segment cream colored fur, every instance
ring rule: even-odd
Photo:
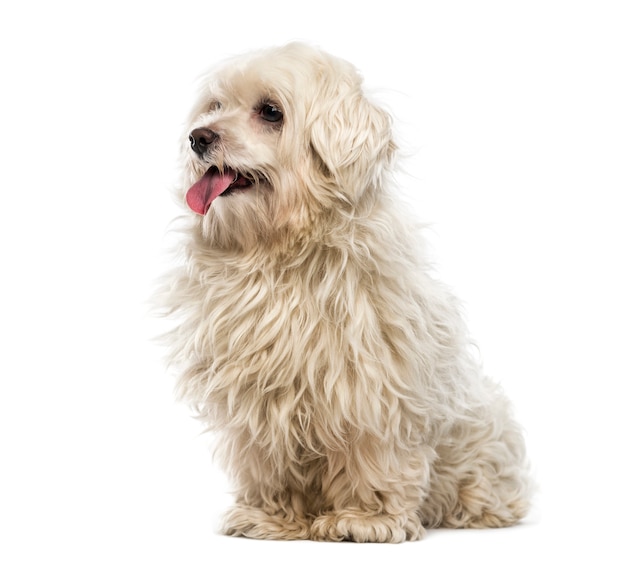
[[[225,517],[224,533],[259,538],[397,542],[422,538],[425,527],[497,527],[515,524],[527,511],[529,499],[523,439],[518,426],[511,418],[509,403],[497,386],[484,378],[474,357],[455,300],[429,274],[418,233],[406,219],[390,178],[395,153],[390,116],[363,96],[360,77],[350,64],[304,45],[292,44],[227,61],[207,77],[186,131],[206,126],[220,136],[211,151],[199,158],[185,143],[183,190],[188,189],[212,165],[234,169],[256,180],[255,186],[216,198],[205,216],[186,212],[186,264],[175,272],[168,289],[168,306],[180,323],[169,336],[181,396],[194,407],[207,428],[218,433],[218,454],[236,488],[236,504]],[[280,124],[265,123],[258,110],[266,102],[281,109],[284,117]]]

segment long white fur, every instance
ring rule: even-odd
[[[205,217],[187,213],[186,264],[171,276],[166,304],[180,322],[169,337],[181,395],[219,439],[217,452],[236,489],[236,504],[223,521],[226,534],[265,538],[398,542],[421,538],[425,527],[495,527],[513,524],[526,514],[530,498],[522,434],[500,389],[481,374],[454,298],[430,274],[419,233],[403,213],[391,179],[395,150],[390,117],[363,95],[360,76],[350,64],[299,43],[228,60],[207,77],[186,128],[209,127],[220,136],[216,148],[202,160],[185,145],[181,196],[212,164],[245,171],[258,177],[258,186],[216,199]],[[267,100],[279,106],[285,116],[281,128],[265,124],[254,109]]]

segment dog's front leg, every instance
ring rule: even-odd
[[[222,532],[227,535],[261,539],[286,540],[299,540],[308,539],[310,535],[309,528],[309,522],[302,516],[279,509],[275,511],[268,506],[260,507],[238,503],[225,514],[222,528]]]
[[[310,504],[302,493],[295,488],[287,485],[289,481],[285,476],[279,476],[276,468],[265,459],[261,451],[248,452],[239,459],[236,476],[237,489],[236,504],[225,514],[222,526],[222,532],[227,535],[261,539],[288,540],[309,539],[311,519],[308,508]]]
[[[425,532],[418,516],[418,510],[427,489],[430,462],[434,456],[431,448],[416,446],[407,452],[406,446],[370,437],[365,437],[350,446],[349,452],[329,454],[328,474],[323,484],[323,493],[328,510],[317,517],[311,527],[311,538],[315,540],[367,542],[398,542],[421,539]]]

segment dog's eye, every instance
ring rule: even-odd
[[[221,109],[222,105],[218,100],[213,100],[209,103],[208,108],[208,112],[213,112]]]
[[[278,107],[272,104],[263,104],[260,109],[260,114],[263,119],[269,122],[274,123],[280,122],[283,118],[283,114]]]

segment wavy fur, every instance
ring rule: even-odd
[[[180,322],[169,336],[181,396],[193,406],[208,428],[219,433],[218,454],[236,486],[236,505],[225,517],[224,533],[264,538],[397,542],[421,538],[425,527],[495,527],[513,524],[526,513],[529,499],[523,439],[517,424],[511,419],[509,404],[497,386],[484,378],[474,357],[454,298],[429,275],[419,236],[402,213],[390,179],[395,148],[390,117],[364,97],[359,76],[351,65],[304,45],[292,44],[230,60],[209,75],[190,117],[188,131],[205,126],[217,133],[219,141],[202,158],[184,146],[184,190],[198,180],[211,165],[243,171],[255,179],[254,187],[217,198],[205,216],[186,216],[186,265],[174,273],[166,296],[169,310]],[[284,117],[279,126],[259,119],[258,106],[270,102],[281,109]]]

